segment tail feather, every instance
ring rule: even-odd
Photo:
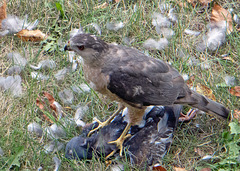
[[[191,106],[199,109],[205,112],[212,114],[216,114],[224,118],[228,118],[229,116],[229,110],[221,104],[210,99],[202,95],[201,95],[194,91],[189,89],[191,91],[187,91],[188,93],[185,97],[179,98],[176,102],[176,103],[181,104],[187,104]]]

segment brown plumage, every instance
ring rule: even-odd
[[[146,55],[135,49],[119,45],[107,44],[99,38],[93,35],[87,34],[78,34],[70,39],[64,50],[72,50],[82,57],[84,62],[83,66],[85,78],[94,89],[112,100],[118,101],[123,106],[129,107],[129,124],[121,137],[115,142],[121,149],[121,144],[124,140],[128,130],[131,125],[139,124],[141,123],[145,108],[150,105],[163,105],[184,104],[192,106],[209,113],[216,114],[221,116],[227,118],[229,114],[229,110],[222,105],[207,98],[188,88],[179,72],[170,65],[158,59],[146,56]]]

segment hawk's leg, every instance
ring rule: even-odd
[[[120,104],[118,104],[118,108],[117,111],[114,112],[113,115],[110,116],[106,121],[102,122],[100,121],[96,118],[93,119],[97,122],[98,122],[99,126],[98,124],[98,127],[92,130],[88,133],[88,137],[89,136],[96,131],[103,127],[107,125],[113,120],[115,116],[119,114],[122,109],[123,111],[124,107]]]
[[[120,155],[122,158],[123,144],[125,140],[126,139],[131,136],[131,134],[127,134],[129,130],[131,127],[131,123],[128,123],[120,137],[116,140],[115,141],[107,142],[110,144],[116,144],[116,145],[120,150]],[[115,150],[111,152],[106,158],[107,159],[113,155],[117,150]]]
[[[186,115],[185,115],[181,113],[179,119],[180,122],[189,121],[194,117],[195,117],[198,111],[198,109],[190,109],[187,113]]]

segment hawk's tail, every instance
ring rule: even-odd
[[[199,94],[196,92],[192,90],[188,89],[187,94],[185,97],[181,98],[179,98],[176,102],[180,104],[187,104],[193,107],[195,107],[205,112],[212,114],[216,114],[222,117],[227,118],[229,117],[229,110],[221,104],[210,99],[204,96]]]

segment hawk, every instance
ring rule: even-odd
[[[120,150],[120,157],[122,154],[124,140],[129,137],[128,131],[132,125],[137,125],[141,123],[146,107],[152,105],[157,105],[170,106],[174,104],[185,104],[199,109],[208,113],[220,115],[226,119],[229,115],[229,110],[225,108],[222,104],[216,102],[192,90],[185,84],[183,79],[179,72],[170,65],[162,61],[162,60],[147,56],[143,53],[136,49],[120,45],[108,44],[95,35],[87,34],[77,34],[70,39],[64,49],[65,50],[74,51],[83,58],[83,69],[85,78],[93,89],[106,96],[111,100],[119,102],[119,106],[117,111],[103,123],[98,120],[99,126],[91,131],[91,133],[109,124],[112,120],[124,107],[128,107],[129,122],[123,132],[117,140],[108,143],[115,143]]]

